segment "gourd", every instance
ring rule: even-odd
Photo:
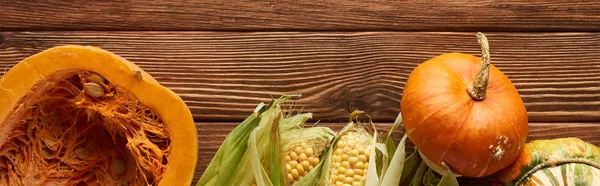
[[[496,176],[496,180],[495,185],[505,185],[509,186],[518,185],[531,185],[535,186],[540,185],[556,186],[561,185],[600,185],[600,148],[590,143],[584,141],[578,138],[568,137],[570,138],[561,138],[545,140],[535,140],[527,143],[516,160],[508,167],[500,171]]]
[[[21,61],[8,71],[0,81],[0,185],[72,185],[81,184],[104,185],[191,185],[197,158],[197,140],[196,129],[190,111],[180,97],[160,84],[147,73],[133,63],[101,48],[86,46],[67,45],[51,48]]]
[[[490,175],[507,166],[515,160],[528,135],[528,120],[525,106],[513,84],[500,70],[490,63],[489,48],[487,38],[482,33],[477,34],[482,50],[482,55],[481,59],[472,55],[459,53],[449,53],[440,55],[422,63],[413,70],[408,79],[402,94],[401,107],[402,117],[408,137],[418,149],[421,156],[428,166],[443,175],[450,169],[456,174],[471,177],[481,177]]]

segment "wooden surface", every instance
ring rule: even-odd
[[[295,102],[295,108],[315,113],[314,120],[338,130],[344,124],[350,109],[363,109],[373,116],[380,130],[385,131],[398,113],[402,90],[408,75],[415,66],[428,59],[445,52],[462,52],[479,56],[479,48],[474,35],[476,31],[485,31],[490,41],[492,63],[505,73],[514,83],[526,104],[530,121],[529,140],[565,137],[577,137],[600,146],[600,13],[600,3],[592,1],[426,1],[312,1],[306,0],[262,2],[256,1],[140,1],[50,1],[46,0],[20,1],[0,1],[0,76],[13,65],[31,55],[53,46],[68,44],[94,45],[110,50],[141,66],[160,82],[180,95],[189,106],[197,123],[199,143],[199,159],[195,179],[200,176],[226,135],[261,102],[285,93],[302,93],[303,97]],[[461,185],[489,185],[491,178],[475,179],[462,178]]]
[[[315,118],[324,121],[338,121],[346,118],[350,109],[359,108],[371,114],[376,121],[391,122],[399,111],[399,104],[405,81],[413,68],[420,63],[441,53],[457,51],[478,55],[480,49],[473,33],[407,32],[352,32],[348,33],[260,32],[256,33],[180,32],[3,32],[5,42],[0,49],[0,69],[9,67],[21,59],[47,48],[61,44],[78,44],[99,46],[114,52],[138,64],[163,84],[182,96],[198,121],[235,121],[243,119],[260,101],[267,101],[284,93],[300,93],[304,97],[296,103],[306,111],[315,112]],[[489,33],[492,62],[510,78],[518,89],[526,105],[531,121],[600,121],[600,46],[600,33]]]
[[[16,1],[2,0],[0,10],[0,30],[175,30],[281,30],[286,31],[295,30],[331,30],[360,31],[368,30],[437,31],[600,31],[600,18],[598,14],[600,4],[595,1],[570,1],[566,0],[544,1],[497,1],[493,0],[479,1],[458,0],[454,1],[439,0],[427,1],[412,0],[404,1],[379,0],[375,1],[335,0],[319,1],[307,0],[263,1],[241,0],[202,1],[169,1],[165,0],[149,1],[143,0],[121,1],[83,1],[79,2],[43,0],[27,1]]]

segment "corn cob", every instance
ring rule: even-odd
[[[376,130],[372,122],[369,122],[370,126],[374,131],[372,136],[361,123],[354,122],[353,120],[357,121],[358,115],[365,113],[361,111],[355,111],[350,116],[350,121],[338,134],[333,142],[333,146],[329,149],[327,158],[323,167],[323,172],[320,180],[319,185],[328,185],[359,186],[377,184],[378,180],[376,166],[376,154],[375,148],[377,136]]]
[[[286,167],[288,180],[290,180],[292,184],[296,183],[298,181],[303,177],[307,175],[309,171],[311,171],[320,162],[319,157],[320,154],[314,154],[314,149],[307,144],[308,143],[302,143],[297,145],[290,151],[285,153]]]
[[[327,149],[335,134],[329,127],[314,127],[304,128],[304,124],[308,119],[312,118],[312,114],[308,113],[304,114],[300,114],[293,117],[286,118],[283,122],[282,131],[282,143],[283,155],[285,162],[287,179],[289,184],[294,185],[314,185],[316,184],[321,173],[320,169],[321,161],[321,156]]]
[[[372,145],[371,137],[364,129],[357,127],[341,136],[340,140],[337,142],[333,152],[330,176],[330,184],[338,186],[345,185],[351,185],[355,186],[364,185],[363,181],[366,175],[365,172],[367,172],[369,162],[371,145]]]

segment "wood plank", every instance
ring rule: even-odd
[[[376,31],[600,31],[600,18],[597,13],[600,8],[600,4],[594,1],[571,1],[567,0],[545,1],[469,1],[465,0],[449,1],[440,0],[426,1],[356,1],[352,0],[320,1],[308,0],[262,1],[234,0],[206,1],[196,0],[183,2],[162,0],[152,1],[139,0],[123,1],[54,1],[48,0],[26,1],[14,1],[2,0],[0,10],[0,30],[7,31],[72,30],[188,30],[217,30],[288,31],[293,30]]]
[[[479,55],[479,48],[474,33],[450,32],[257,32],[250,33],[224,32],[0,32],[4,37],[4,42],[0,47],[0,73],[26,57],[50,47],[63,44],[78,44],[99,46],[114,52],[138,64],[163,84],[183,97],[198,121],[240,121],[260,102],[285,93],[300,93],[304,96],[296,102],[296,108],[315,113],[315,119],[326,121],[344,121],[350,110],[358,108],[369,112],[376,121],[391,122],[399,112],[399,104],[404,84],[412,69],[420,63],[439,54],[456,51]],[[600,121],[600,33],[488,33],[491,47],[492,62],[512,80],[526,104],[530,121]]]
[[[600,129],[600,122],[595,122],[593,123],[530,123],[528,141],[542,139],[550,139],[566,137],[576,137],[600,147],[600,138],[597,134]],[[202,123],[196,123],[199,140],[199,155],[196,173],[194,180],[196,181],[200,177],[228,133],[236,127],[238,123],[217,123],[206,122]],[[489,185],[491,178],[482,178],[478,179],[468,178],[460,178],[461,185]],[[339,131],[346,123],[342,122],[336,122],[330,123],[322,122],[318,125],[330,127],[335,131]],[[382,132],[387,133],[387,131],[391,125],[391,123],[376,123],[376,127]],[[402,128],[396,132],[396,143],[401,138],[404,132]],[[408,144],[406,149],[411,149],[415,146]]]

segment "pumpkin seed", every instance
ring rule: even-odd
[[[136,70],[135,69],[134,74],[138,79],[142,79],[142,75],[140,70]]]
[[[104,96],[104,88],[101,86],[95,83],[89,82],[91,83],[85,83],[84,86],[84,91],[89,95],[93,97],[100,97]]]
[[[125,173],[125,168],[126,168],[124,163],[121,159],[117,158],[114,158],[111,164],[111,173],[114,178],[118,178],[119,177]]]
[[[87,178],[89,180],[94,178],[95,174],[92,172],[90,171],[85,174],[85,178]]]
[[[91,112],[92,113],[88,113],[87,122],[95,121],[98,117],[98,113],[91,111],[88,110],[87,112]]]
[[[96,73],[93,73],[93,72],[89,74],[87,78],[89,81],[97,84],[105,84],[106,80],[100,75]]]
[[[75,148],[74,151],[75,156],[79,159],[83,159],[82,160],[86,158],[89,154],[89,153],[85,147],[84,147],[79,146]]]
[[[50,150],[55,151],[57,150],[57,141],[55,139],[49,138],[42,138],[42,140],[44,143]]]
[[[166,139],[162,138],[154,137],[149,137],[149,140],[154,143],[162,143],[166,142]]]
[[[42,153],[45,158],[46,158],[52,155],[52,152],[49,148],[45,147],[42,149]]]

